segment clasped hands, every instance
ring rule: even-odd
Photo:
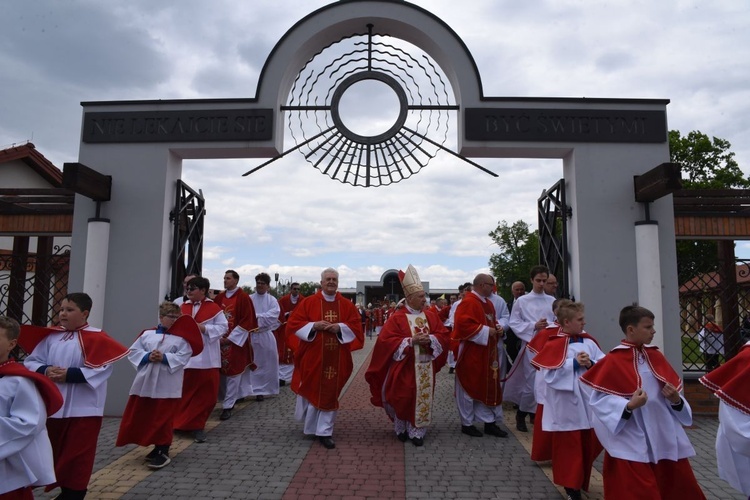
[[[631,411],[645,405],[648,399],[648,395],[642,388],[638,388],[630,399],[626,406],[627,411]],[[679,404],[681,399],[678,390],[672,385],[666,382],[660,393],[673,405]]]
[[[163,353],[157,350],[153,350],[149,355],[149,361],[154,363],[158,363],[162,362],[164,355]]]
[[[59,367],[55,366],[51,366],[46,369],[45,374],[48,378],[54,382],[65,383],[67,374],[67,368]]]
[[[576,356],[576,360],[580,366],[582,366],[586,368],[590,368],[591,367],[593,363],[591,361],[589,354],[585,352],[579,352]]]
[[[431,341],[429,333],[419,333],[412,336],[412,345],[419,345],[427,347],[431,345]]]
[[[314,323],[312,328],[317,331],[326,331],[338,335],[342,329],[338,323],[332,323],[325,321],[321,320]]]

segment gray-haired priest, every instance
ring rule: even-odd
[[[385,409],[387,415],[394,423],[394,429],[398,439],[404,442],[409,438],[415,446],[422,446],[427,429],[431,422],[435,375],[446,363],[450,340],[448,331],[433,310],[426,307],[426,295],[415,268],[409,264],[406,272],[399,272],[405,298],[405,307],[397,309],[385,324],[378,337],[373,352],[371,364],[365,376],[370,387],[372,403]]]
[[[287,323],[287,340],[291,343],[297,342],[299,346],[293,346],[295,353],[295,365],[291,387],[297,395],[295,417],[304,423],[303,434],[316,436],[326,449],[336,448],[332,435],[341,392],[354,369],[351,352],[362,348],[364,344],[364,337],[360,315],[355,305],[338,293],[338,271],[328,267],[321,274],[321,291],[307,298],[293,311]]]

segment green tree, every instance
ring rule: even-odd
[[[490,271],[497,279],[498,293],[509,301],[511,295],[510,286],[513,282],[518,281],[528,282],[528,273],[530,268],[539,263],[539,240],[538,231],[530,231],[530,226],[521,219],[510,225],[504,220],[499,222],[497,228],[488,234],[500,251],[491,255],[489,262]]]
[[[735,153],[730,151],[731,145],[727,140],[715,137],[711,138],[699,131],[692,131],[683,137],[678,130],[671,130],[669,134],[670,158],[672,162],[681,164],[683,175],[683,187],[687,189],[715,189],[738,188],[750,188],[750,176],[746,177],[735,160]]]
[[[746,177],[735,160],[729,141],[715,137],[711,138],[699,131],[692,131],[683,137],[678,130],[671,130],[669,134],[670,158],[671,162],[681,164],[683,176],[683,189],[709,189],[750,188],[750,176]],[[681,284],[698,275],[716,269],[718,265],[718,251],[716,241],[698,240],[678,240],[676,244],[677,250],[678,278]]]
[[[300,294],[303,296],[308,296],[313,295],[316,291],[316,287],[320,287],[320,283],[316,283],[311,281],[307,282],[300,283]]]

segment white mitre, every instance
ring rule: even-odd
[[[403,289],[405,298],[413,293],[425,291],[424,290],[422,283],[416,270],[410,263],[405,272],[399,270],[399,276]]]

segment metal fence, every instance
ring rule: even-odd
[[[56,324],[56,317],[60,304],[67,293],[70,253],[70,245],[58,245],[53,247],[51,254],[20,253],[22,254],[4,253],[0,254],[0,314],[14,318],[22,324],[31,324],[43,326]]]
[[[750,339],[750,261],[737,259],[734,267],[735,275],[732,276],[719,267],[702,272],[696,272],[692,278],[682,283],[679,290],[681,314],[683,368],[684,372],[706,372],[718,366],[735,355],[742,345]]]

